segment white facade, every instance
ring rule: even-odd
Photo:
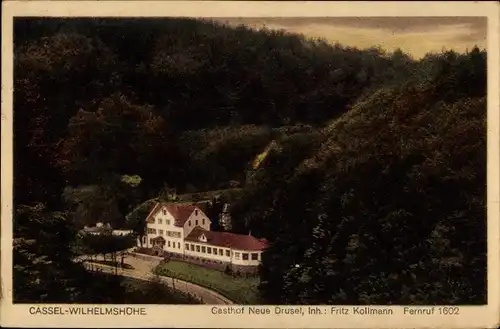
[[[245,251],[224,247],[216,246],[204,243],[203,244],[189,241],[185,241],[185,255],[190,256],[231,263],[236,265],[255,266],[259,265],[261,260],[262,251]],[[245,254],[246,256],[247,260],[243,259]],[[216,249],[217,255],[215,252]]]
[[[171,252],[182,253],[183,249],[182,245],[183,239],[183,229],[175,226],[175,218],[167,210],[165,206],[160,209],[154,214],[152,219],[147,224],[147,238],[144,245],[150,249],[153,245],[152,239],[160,236],[164,238],[165,240],[164,250]]]
[[[196,208],[188,219],[184,225],[184,236],[186,237],[191,232],[194,227],[199,226],[204,229],[208,231],[210,230],[210,226],[211,222],[210,220],[200,209]]]
[[[132,231],[134,230],[125,230],[115,229],[117,230],[112,230],[112,235],[119,236],[124,236],[135,233]]]
[[[203,231],[210,231],[211,220],[197,207],[192,207],[192,211],[189,210],[190,214],[185,212],[181,219],[175,217],[169,210],[169,206],[157,204],[148,217],[147,222],[146,235],[142,239],[142,246],[147,248],[158,247],[170,253],[215,261],[231,263],[236,265],[255,266],[259,265],[262,257],[262,250],[245,250],[212,244],[208,240]],[[192,241],[192,237],[186,240],[195,227],[200,233],[197,241]],[[247,238],[249,237],[228,233],[234,238]],[[206,234],[224,234],[219,232],[206,232]],[[164,241],[154,241],[159,237],[163,238]]]
[[[152,209],[156,212],[148,222],[146,231],[147,235],[143,239],[143,246],[149,248],[153,247],[153,239],[157,237],[163,237],[165,240],[164,251],[183,254],[184,252],[184,239],[191,231],[195,226],[199,226],[207,230],[210,230],[210,221],[200,209],[196,208],[185,222],[183,227],[175,226],[176,218],[170,213],[164,204],[160,209]]]

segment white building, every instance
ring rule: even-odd
[[[133,230],[121,229],[113,229],[112,231],[112,235],[119,236],[124,236],[129,235],[134,233],[134,231]]]
[[[102,222],[98,222],[95,227],[90,227],[86,226],[80,231],[85,234],[96,235],[107,235],[124,236],[135,233],[132,231],[134,230],[122,229],[112,229],[111,225],[109,223],[103,224]]]
[[[159,249],[187,259],[209,260],[221,264],[230,264],[238,267],[257,267],[261,260],[263,250],[267,247],[267,240],[259,239],[250,235],[244,235],[227,232],[220,232],[210,231],[211,221],[197,205],[189,204],[157,203],[146,218],[147,223],[146,236],[142,237],[142,247]],[[137,245],[141,245],[139,240]]]
[[[85,226],[84,227],[81,231],[82,233],[92,235],[106,235],[111,234],[112,230],[112,229],[109,223],[107,224],[103,224],[102,222],[98,222],[95,226],[91,227]]]

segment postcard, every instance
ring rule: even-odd
[[[500,323],[500,203],[499,4],[490,2],[78,1],[6,1],[2,3],[1,238],[1,325],[6,327],[263,328],[496,328]]]

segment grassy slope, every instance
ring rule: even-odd
[[[171,276],[182,280],[198,284],[214,290],[234,301],[243,304],[258,304],[259,302],[257,295],[257,286],[260,280],[255,277],[240,277],[236,278],[219,271],[205,268],[192,264],[174,261],[161,265],[157,269],[157,273],[161,275]]]

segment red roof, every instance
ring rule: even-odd
[[[191,204],[167,204],[166,207],[169,213],[175,218],[175,222],[174,225],[176,226],[183,227],[185,223],[196,208],[196,206]]]
[[[180,204],[171,203],[167,204],[157,203],[154,207],[150,213],[147,218],[147,222],[151,222],[152,217],[164,206],[170,214],[174,217],[175,221],[174,225],[179,227],[183,227],[185,223],[193,212],[198,206],[191,204]]]
[[[265,239],[259,239],[250,235],[246,235],[238,234],[227,232],[222,232],[208,231],[198,226],[196,226],[185,239],[187,241],[202,243],[199,239],[200,235],[205,235],[207,240],[206,244],[222,247],[231,248],[239,250],[248,251],[262,251],[269,245]]]

